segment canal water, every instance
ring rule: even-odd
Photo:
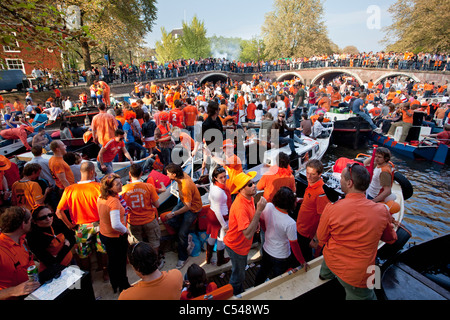
[[[416,244],[450,233],[450,170],[449,166],[443,166],[427,161],[419,161],[406,158],[393,152],[391,161],[396,165],[396,170],[405,176],[411,183],[414,189],[414,193],[412,197],[405,201],[405,213],[403,223],[407,229],[411,231],[412,237],[406,245],[405,249],[410,246]],[[331,169],[337,159],[341,157],[351,158],[355,158],[357,154],[362,153],[372,155],[373,146],[370,142],[367,147],[355,150],[348,148],[339,146],[331,145],[322,159],[326,170]]]

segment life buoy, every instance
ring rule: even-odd
[[[404,200],[406,200],[410,198],[413,194],[413,187],[409,180],[403,175],[399,172],[397,170],[394,174],[394,180],[398,182],[399,183],[401,187]]]

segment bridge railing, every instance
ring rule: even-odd
[[[382,69],[408,71],[426,71],[433,72],[447,70],[447,64],[444,60],[440,65],[436,65],[433,61],[430,63],[424,63],[421,61],[391,60],[383,59],[385,60],[349,59],[340,59],[338,60],[320,60],[304,62],[290,61],[283,61],[274,65],[266,63],[250,66],[239,66],[234,63],[214,62],[195,64],[190,64],[175,68],[171,68],[160,66],[154,69],[150,69],[145,72],[138,70],[113,75],[114,80],[124,83],[132,83],[138,81],[148,81],[166,79],[175,79],[198,73],[212,71],[219,71],[237,74],[245,74],[262,73],[282,71],[295,71],[316,68],[338,68],[347,67],[375,69]],[[110,81],[112,75],[108,75]]]

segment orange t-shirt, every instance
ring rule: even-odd
[[[118,238],[121,234],[121,233],[112,228],[110,212],[116,210],[120,210],[120,220],[123,225],[126,226],[126,221],[125,210],[120,201],[119,198],[110,196],[105,200],[98,197],[97,206],[99,217],[100,233],[104,236],[111,238]]]
[[[411,123],[412,125],[413,121],[413,113],[410,109],[409,111],[411,114],[411,116],[409,116],[407,115],[407,111],[403,110],[401,110],[402,114],[403,114],[402,121],[406,123]]]
[[[247,239],[243,234],[243,230],[247,229],[251,222],[254,216],[256,211],[253,196],[251,199],[247,199],[239,193],[233,203],[230,209],[228,224],[229,222],[229,229],[224,238],[224,244],[236,253],[245,257],[249,252],[253,241],[253,239]]]
[[[184,121],[186,126],[194,126],[196,122],[198,113],[199,113],[196,107],[191,105],[189,105],[182,109],[184,116]]]
[[[150,281],[139,281],[131,287],[121,292],[119,296],[118,300],[180,300],[183,284],[183,277],[180,271],[176,269],[173,269],[168,271],[161,271],[162,275],[157,279]]]
[[[329,99],[327,97],[323,97],[318,101],[318,105],[320,109],[321,108],[327,111],[329,111],[330,107],[329,103]]]
[[[237,102],[237,103],[239,110],[244,110],[245,100],[243,96],[239,96],[236,102]]]
[[[332,204],[328,204],[322,213],[317,231],[318,240],[320,245],[324,245],[323,254],[326,264],[331,271],[344,282],[352,286],[363,288],[367,288],[367,278],[372,275],[368,273],[368,267],[375,264],[375,259],[380,239],[387,243],[393,243],[397,239],[397,235],[391,224],[391,215],[384,204],[376,203],[367,199],[364,193],[348,193],[344,199]]]
[[[157,208],[152,205],[157,201],[158,201],[159,197],[154,186],[148,183],[140,182],[134,182],[124,185],[121,194],[126,202],[130,209],[130,213],[128,216],[128,222],[132,225],[143,225],[147,224],[151,222],[156,218],[157,214]]]
[[[341,94],[338,92],[333,92],[331,95],[331,106],[336,107],[338,107],[341,100]]]
[[[19,181],[14,182],[12,186],[12,204],[18,206],[24,207],[31,211],[38,206],[37,201],[43,199],[42,189],[38,183],[33,181]]]
[[[17,243],[8,236],[2,233],[0,233],[0,290],[16,286],[28,280],[27,268],[32,265],[34,265],[33,256],[26,247],[25,240],[26,235],[24,235],[19,239],[19,243]]]
[[[99,221],[99,217],[97,205],[97,200],[100,195],[100,183],[93,181],[86,183],[83,182],[72,185],[67,188],[65,188],[57,209],[62,210],[69,210],[70,216],[73,224],[85,224]]]
[[[118,126],[117,121],[115,117],[105,112],[101,112],[93,117],[91,127],[94,132],[95,130],[97,135],[99,144],[103,145],[107,143],[109,140],[113,139],[115,135],[115,131]]]
[[[178,184],[178,189],[180,192],[180,199],[184,204],[191,203],[191,211],[195,213],[200,211],[202,208],[202,200],[199,191],[197,187],[188,174],[184,173],[184,177]]]
[[[64,173],[66,177],[66,179],[69,183],[71,185],[75,183],[75,179],[72,170],[71,170],[69,165],[64,161],[62,157],[60,157],[52,156],[49,160],[49,168],[55,181],[56,186],[60,187],[58,188],[64,189],[64,187],[57,177],[57,174]]]
[[[268,172],[263,175],[257,185],[257,190],[265,190],[263,195],[267,202],[271,202],[275,194],[280,188],[284,186],[289,187],[295,194],[296,190],[296,185],[295,178],[290,170],[292,169],[280,168],[278,166],[274,166],[270,168]]]
[[[323,180],[319,180],[319,181],[312,185],[308,185],[305,191],[304,197],[298,214],[297,221],[297,232],[301,235],[310,239],[312,239],[316,234],[317,228],[320,220],[320,216],[326,206],[330,202],[323,190],[323,186],[324,184]]]

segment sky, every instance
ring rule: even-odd
[[[195,15],[204,22],[207,30],[207,36],[239,37],[243,39],[250,39],[261,34],[261,28],[265,20],[265,14],[273,10],[273,0],[229,0],[221,1],[199,0],[157,0],[158,17],[153,27],[153,31],[145,38],[146,46],[154,48],[156,42],[161,39],[161,26],[168,31],[182,27],[183,20],[190,22]],[[386,36],[382,29],[392,23],[391,15],[386,10],[397,0],[340,0],[323,0],[324,12],[323,19],[327,27],[329,38],[341,48],[351,45],[356,46],[360,52],[380,51],[384,49],[383,45],[378,42]]]

